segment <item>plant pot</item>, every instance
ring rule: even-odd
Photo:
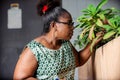
[[[120,80],[120,61],[119,63],[120,59],[120,37],[116,38],[102,46],[96,50],[95,54],[92,55],[94,56],[91,56],[87,62],[82,66],[78,68],[78,76],[79,80]]]
[[[93,72],[92,61],[92,57],[90,57],[88,61],[83,65],[78,68],[78,77],[79,79],[77,80],[93,80]]]
[[[97,49],[95,54],[94,69],[95,79],[98,80],[120,80],[120,61],[119,63],[120,59],[120,37],[117,38],[111,41]]]

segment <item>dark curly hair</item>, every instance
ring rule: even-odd
[[[63,17],[67,16],[71,16],[69,12],[63,8],[62,9],[60,0],[40,0],[38,4],[37,5],[37,13],[41,16],[43,17],[44,24],[43,33],[45,33],[49,32],[49,27],[51,22],[54,21],[58,21],[58,19],[61,15]],[[45,12],[43,12],[44,7],[46,7],[45,10]]]

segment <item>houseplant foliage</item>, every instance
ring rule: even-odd
[[[74,45],[79,45],[80,48],[82,48],[86,46],[86,44],[89,44],[87,43],[92,42],[91,49],[92,52],[92,48],[95,43],[95,41],[100,37],[95,34],[100,33],[103,35],[103,39],[102,40],[97,46],[98,47],[103,45],[104,44],[117,37],[120,35],[120,11],[114,8],[110,8],[102,9],[102,6],[106,4],[109,1],[107,0],[102,0],[96,7],[93,5],[92,4],[87,7],[87,8],[82,11],[83,13],[83,15],[77,18],[79,19],[77,19],[78,25],[75,27],[82,30],[81,31],[77,38],[74,42]]]

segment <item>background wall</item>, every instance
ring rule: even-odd
[[[41,18],[37,15],[36,10],[36,4],[38,0],[1,0],[0,3],[0,80],[8,79],[8,80],[12,79],[14,68],[18,58],[24,46],[30,41],[34,38],[40,35],[41,35],[42,29],[42,23]],[[15,2],[19,3],[20,7],[22,10],[22,29],[8,29],[7,26],[7,11],[10,7],[11,2],[12,3],[17,3]]]
[[[18,58],[23,48],[29,41],[38,36],[41,35],[42,29],[42,23],[41,19],[36,13],[36,4],[38,0],[1,0],[0,3],[0,80],[7,79],[5,80],[9,79],[8,80],[12,79],[14,68]],[[95,4],[95,5],[101,1],[102,0],[62,0],[62,6],[65,8],[72,14],[74,21],[76,21],[76,18],[82,14],[81,10],[87,7],[89,3],[90,4]],[[22,9],[22,29],[8,29],[7,26],[7,11],[10,7],[10,4],[17,2],[20,4],[20,8]],[[108,4],[105,5],[105,7],[111,7],[113,6],[117,8],[120,8],[119,3],[120,5],[120,1],[118,0],[109,0]],[[71,42],[73,43],[76,37],[79,32],[79,30],[75,30],[73,37],[72,36]],[[76,49],[77,49],[79,50],[80,49],[76,47]],[[76,75],[76,80],[78,79]],[[83,76],[82,74],[81,76]],[[81,68],[82,70],[82,67]]]

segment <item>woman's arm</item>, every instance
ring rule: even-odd
[[[90,51],[91,43],[89,43],[84,49],[78,52],[72,45],[72,48],[73,52],[76,58],[77,67],[83,65],[85,62],[86,64],[86,62],[89,58],[93,52]],[[98,38],[93,46],[93,49],[102,39],[102,35],[98,33],[97,35],[100,37]]]
[[[76,67],[77,67],[81,66],[86,63],[86,62],[89,58],[91,56],[90,47],[91,44],[88,44],[84,49],[78,52],[72,45],[72,49],[76,60]]]
[[[91,56],[92,52],[90,51],[90,47],[91,43],[89,43],[84,49],[76,53],[79,54],[79,56],[78,54],[80,61],[79,59],[80,63],[80,66],[86,63],[90,56]]]
[[[30,80],[37,80],[37,79],[33,77],[38,65],[37,62],[36,58],[35,58],[33,53],[32,55],[32,51],[28,48],[26,48],[21,54],[16,65],[13,78],[15,80],[25,80],[23,79]]]

